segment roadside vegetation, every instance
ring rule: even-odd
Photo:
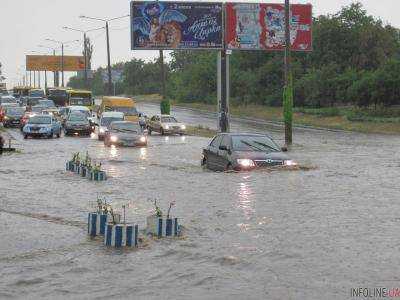
[[[337,14],[315,16],[313,27],[313,51],[309,53],[293,53],[295,124],[304,125],[369,132],[400,133],[400,54],[400,30],[369,15],[359,2],[342,8]],[[283,52],[241,51],[234,51],[230,57],[231,65],[231,111],[234,115],[259,118],[274,121],[282,121]],[[167,96],[174,104],[206,110],[215,110],[217,98],[217,51],[172,51],[170,61],[164,66],[167,73]],[[123,70],[123,80],[116,85],[116,93],[132,95],[161,93],[160,64],[158,60],[147,62],[133,58],[130,62],[115,64],[114,69]],[[106,70],[100,68],[93,73],[92,88],[96,94],[103,94],[105,89],[101,73]],[[76,77],[71,79],[70,85],[77,88],[81,83],[82,79]]]

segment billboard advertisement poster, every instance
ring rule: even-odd
[[[85,69],[85,61],[83,56],[64,56],[64,69],[62,66],[62,56],[44,55],[26,55],[26,71],[62,71],[62,68],[65,71],[81,71]]]
[[[131,46],[132,50],[139,49],[221,49],[223,45],[223,19],[222,14],[223,8],[222,3],[200,2],[165,2],[131,1]]]
[[[262,3],[258,4],[252,3],[226,3],[226,31],[225,38],[228,49],[245,50],[283,50],[285,46],[285,8],[283,4],[274,4]],[[312,5],[308,4],[304,5],[298,4],[293,4],[290,8],[290,31],[291,49],[294,51],[312,51]]]

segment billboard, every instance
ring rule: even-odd
[[[40,55],[26,55],[26,71],[62,71],[62,56]],[[64,56],[64,71],[80,71],[85,69],[85,62],[83,56]]]
[[[222,3],[196,2],[132,1],[131,4],[131,46],[132,50],[139,49],[221,49],[223,45],[223,8]]]
[[[237,50],[283,50],[285,46],[285,8],[283,4],[253,3],[226,3],[226,26],[225,41],[228,49]],[[312,6],[309,4],[305,5],[295,4],[290,6],[290,27],[291,49],[294,51],[312,51]]]

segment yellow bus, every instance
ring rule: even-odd
[[[102,98],[102,102],[99,111],[99,116],[104,112],[113,111],[120,112],[124,113],[124,116],[125,120],[130,121],[136,122],[140,120],[139,119],[135,101],[131,98],[123,97],[109,96],[105,96]]]
[[[79,90],[67,90],[68,98],[68,105],[71,106],[85,106],[91,108],[93,107],[94,103],[93,97],[91,91]]]

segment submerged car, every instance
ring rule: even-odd
[[[26,140],[29,137],[43,137],[52,138],[55,134],[59,138],[61,134],[61,126],[60,122],[53,117],[49,115],[37,115],[30,117],[27,123],[23,128],[23,135]]]
[[[127,121],[115,121],[110,124],[109,129],[106,134],[104,138],[104,144],[107,146],[115,145],[120,146],[146,146],[147,142],[146,131],[143,130],[139,123],[135,122]]]
[[[238,171],[245,170],[250,170],[263,167],[286,166],[296,166],[297,164],[284,153],[287,149],[281,148],[274,142],[272,138],[266,135],[259,134],[235,133],[221,133],[214,137],[209,145],[203,150],[202,165],[210,169],[218,171],[234,170]]]
[[[77,134],[82,135],[89,135],[92,133],[93,129],[87,117],[87,115],[80,112],[73,112],[68,115],[68,117],[65,122],[64,129],[65,135]]]
[[[149,120],[147,125],[148,133],[150,134],[153,132],[157,132],[161,134],[161,135],[170,134],[178,134],[182,135],[185,134],[186,129],[186,125],[177,121],[173,116],[167,115],[155,115]]]
[[[123,121],[124,119],[124,114],[121,112],[105,112],[101,115],[99,123],[98,138],[100,140],[104,140],[105,135],[108,130],[108,127],[112,122],[117,121]]]
[[[10,106],[12,107],[8,107],[5,109],[5,113],[3,119],[3,123],[4,127],[19,127],[21,124],[21,120],[23,117],[25,113],[25,108],[23,107],[14,107]]]

